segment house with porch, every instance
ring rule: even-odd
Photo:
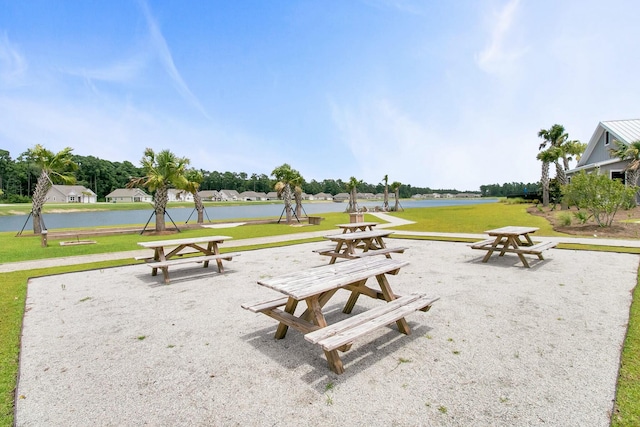
[[[80,185],[56,185],[54,184],[46,194],[45,203],[97,203],[97,195],[92,190]]]
[[[568,178],[583,170],[588,173],[598,170],[600,174],[605,174],[613,179],[619,179],[626,183],[626,175],[625,170],[630,161],[621,159],[612,154],[610,150],[614,150],[617,148],[615,141],[625,144],[629,144],[640,139],[640,119],[634,119],[630,120],[625,120],[603,121],[598,124],[583,154],[575,167],[567,172]]]

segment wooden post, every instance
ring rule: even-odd
[[[41,233],[41,246],[43,247],[47,247],[48,245],[48,231],[46,230],[42,230]]]

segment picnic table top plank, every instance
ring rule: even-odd
[[[507,236],[517,236],[525,234],[533,233],[540,229],[536,227],[512,226],[507,226],[496,229],[484,231],[489,235],[494,236],[502,235]]]
[[[295,299],[300,300],[375,276],[397,270],[409,264],[409,262],[384,258],[371,257],[367,258],[356,259],[336,264],[331,264],[293,272],[273,278],[259,280],[258,284],[280,292]]]
[[[188,238],[180,239],[162,240],[158,241],[138,242],[137,244],[142,247],[154,249],[154,248],[163,247],[186,245],[202,243],[215,242],[222,242],[233,238],[229,236],[203,236],[201,237]]]
[[[391,230],[369,230],[367,231],[357,231],[349,233],[344,233],[328,235],[324,236],[325,239],[336,241],[369,239],[380,237],[385,237],[395,232]]]
[[[379,224],[378,222],[356,222],[354,223],[337,224],[337,227],[342,228],[350,228],[369,227],[373,227]]]

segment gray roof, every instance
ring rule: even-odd
[[[51,186],[58,191],[66,196],[83,194],[96,195],[92,190],[80,185],[55,185],[55,184]]]
[[[596,165],[603,165],[608,163],[621,161],[618,159],[611,159],[599,162],[591,162],[591,153],[595,150],[599,140],[604,132],[608,131],[612,137],[612,140],[617,140],[623,143],[628,144],[635,141],[640,140],[640,119],[633,119],[629,120],[617,120],[600,122],[596,128],[584,152],[573,171]]]
[[[140,195],[140,194],[147,197],[152,197],[142,190],[138,188],[119,188],[114,190],[106,196],[111,198],[114,197],[132,197],[136,195]]]
[[[632,120],[618,120],[601,122],[602,126],[605,128],[618,139],[622,142],[625,142],[629,143],[640,139],[640,119],[634,119]]]

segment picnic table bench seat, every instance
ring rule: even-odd
[[[428,311],[433,303],[440,297],[431,297],[425,294],[414,293],[393,300],[383,305],[330,325],[305,334],[305,339],[311,343],[318,344],[326,351],[330,351],[346,347],[356,339],[378,328],[386,326],[403,318],[414,311]]]
[[[469,246],[473,249],[484,249],[488,247],[492,246],[495,241],[494,237],[489,239],[483,240],[484,241],[475,242]]]
[[[156,261],[152,259],[146,263],[149,267],[156,268],[168,267],[168,266],[192,263],[208,262],[208,261],[220,259],[230,261],[235,256],[240,256],[240,253],[225,253],[223,254],[205,255],[199,256],[195,256],[174,258],[163,261]]]
[[[253,303],[247,303],[241,304],[241,307],[245,309],[253,312],[258,313],[273,309],[279,307],[283,306],[288,302],[288,297],[281,297],[276,299],[265,301]]]
[[[407,247],[387,247],[383,248],[374,250],[369,250],[365,252],[357,253],[352,255],[354,258],[359,258],[376,255],[385,255],[391,253],[404,253],[404,251],[410,249]]]

